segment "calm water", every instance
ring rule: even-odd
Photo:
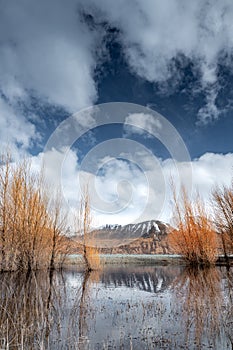
[[[0,348],[7,349],[141,349],[233,349],[233,271],[227,272],[225,268],[217,268],[196,270],[175,266],[135,266],[131,265],[126,267],[114,266],[107,267],[101,272],[96,272],[86,275],[77,269],[56,272],[52,275],[42,272],[28,276],[14,273],[0,275]]]

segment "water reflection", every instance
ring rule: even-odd
[[[233,349],[233,271],[228,269],[227,268],[224,272],[224,285],[227,295],[227,301],[226,306],[224,310],[224,320],[225,330],[226,334],[229,339],[231,345],[231,349]]]
[[[232,349],[233,301],[232,272],[224,269],[213,269],[194,270],[176,266],[146,267],[132,265],[123,267],[108,267],[104,271],[86,274],[81,271],[70,270],[51,273],[41,272],[28,275],[13,273],[0,274],[0,349],[21,349],[119,349],[207,349],[211,347],[217,349]]]
[[[175,277],[182,271],[183,267],[172,266],[150,267],[129,267],[123,268],[120,267],[116,268],[109,268],[102,273],[101,280],[105,287],[110,286],[119,287],[124,286],[129,288],[133,288],[144,291],[154,293],[162,292],[166,290],[169,286]]]
[[[40,274],[33,274],[5,273],[1,275],[0,288],[1,297],[0,320],[1,348],[16,348],[23,344],[26,348],[30,349],[33,343],[44,346],[49,334],[49,329],[48,324],[49,316],[48,311],[50,307],[51,299],[52,287],[50,284],[49,276],[44,277]]]
[[[65,328],[62,322],[67,318],[65,307],[67,298],[67,294],[71,292],[66,289],[66,285],[64,277],[62,273],[53,272],[49,273],[41,271],[39,272],[31,272],[30,274],[18,273],[5,273],[0,275],[0,345],[0,349],[46,349],[50,348],[52,344],[59,344],[63,338]],[[76,292],[78,296],[80,289],[76,289]]]
[[[212,344],[216,339],[216,335],[220,335],[221,321],[222,294],[221,285],[220,271],[214,267],[212,268],[186,268],[180,276],[174,281],[174,285],[176,301],[181,307],[183,314],[182,322],[184,322],[184,328],[186,332],[186,343],[192,342],[195,343],[197,348],[200,348],[203,337],[210,339]]]

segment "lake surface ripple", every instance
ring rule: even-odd
[[[105,266],[102,271],[87,274],[75,268],[49,273],[42,271],[26,275],[22,273],[1,273],[0,278],[0,349],[126,349],[233,349],[233,271],[223,267],[203,269],[193,269],[182,266],[144,266],[129,265],[125,266]]]

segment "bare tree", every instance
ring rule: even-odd
[[[1,270],[12,270],[21,269],[30,271],[42,268],[49,268],[53,269],[55,266],[55,255],[59,252],[60,244],[66,228],[65,216],[62,209],[62,204],[58,195],[54,197],[53,192],[49,193],[42,173],[34,173],[31,169],[30,160],[24,160],[19,163],[12,163],[8,154],[1,157],[0,176],[0,242],[1,264]]]
[[[55,259],[57,254],[62,247],[62,239],[64,236],[66,229],[67,218],[67,214],[64,211],[62,205],[61,195],[60,191],[57,191],[55,198],[51,201],[50,206],[50,219],[51,241],[51,252],[49,268],[52,270],[55,268]]]
[[[233,179],[231,186],[227,187],[228,186],[217,187],[213,190],[212,195],[214,204],[215,214],[215,224],[218,232],[221,238],[222,246],[225,257],[228,263],[228,254],[233,252]]]
[[[201,198],[197,195],[194,201],[189,198],[184,187],[182,187],[181,198],[178,199],[176,193],[174,185],[173,186],[174,212],[176,230],[175,228],[169,236],[169,242],[174,251],[183,255],[187,262],[194,265],[202,264],[203,265],[209,265],[214,263],[217,258],[217,237],[212,221],[208,216],[207,212]]]
[[[6,243],[8,230],[9,214],[8,202],[9,200],[8,195],[10,175],[10,164],[11,158],[9,153],[5,154],[7,155],[1,155],[0,160],[0,233],[1,261],[1,271],[3,271],[6,267]]]
[[[90,201],[90,197],[88,189],[88,186],[86,186],[83,192],[83,195],[80,203],[78,217],[78,227],[79,227],[78,231],[82,234],[83,244],[83,257],[85,262],[86,270],[90,271],[99,269],[100,265],[100,261],[98,249],[95,245],[94,239],[94,235],[91,229],[91,225],[92,219]]]

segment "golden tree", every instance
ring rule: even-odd
[[[184,187],[182,187],[181,198],[178,199],[174,185],[173,188],[174,210],[175,224],[176,228],[171,232],[168,239],[171,246],[175,252],[182,255],[188,263],[195,265],[201,264],[204,265],[209,265],[214,263],[217,258],[217,238],[213,223],[210,219],[205,208],[205,206],[200,197],[197,195],[194,201],[188,198],[187,192]]]
[[[58,199],[52,200],[53,195],[49,193],[42,174],[36,174],[31,171],[30,161],[26,160],[16,164],[11,162],[9,155],[2,157],[0,169],[0,236],[1,258],[1,270],[10,270],[21,269],[30,271],[41,268],[54,268],[55,260],[55,256],[58,251],[58,244],[65,231],[65,217],[62,212],[62,206]]]
[[[100,265],[100,260],[98,248],[95,245],[94,233],[91,229],[92,216],[91,213],[90,197],[88,189],[88,185],[84,189],[79,208],[78,217],[78,232],[82,235],[83,251],[83,257],[85,262],[86,270],[90,271],[99,269]]]
[[[187,339],[192,343],[195,341],[197,349],[201,348],[201,345],[204,335],[208,335],[209,340],[210,338],[213,343],[216,336],[220,334],[220,330],[222,323],[222,299],[223,297],[221,289],[221,280],[219,270],[214,266],[202,268],[195,268],[191,266],[187,266],[182,272],[173,282],[173,287],[175,291],[176,305],[182,310],[181,321],[184,325],[183,329],[185,329]],[[188,339],[194,335],[194,339]]]
[[[226,259],[228,254],[233,252],[233,179],[230,187],[226,187],[228,186],[217,187],[213,190],[212,195],[214,204],[215,212],[215,224],[220,237],[221,237],[222,248]]]

